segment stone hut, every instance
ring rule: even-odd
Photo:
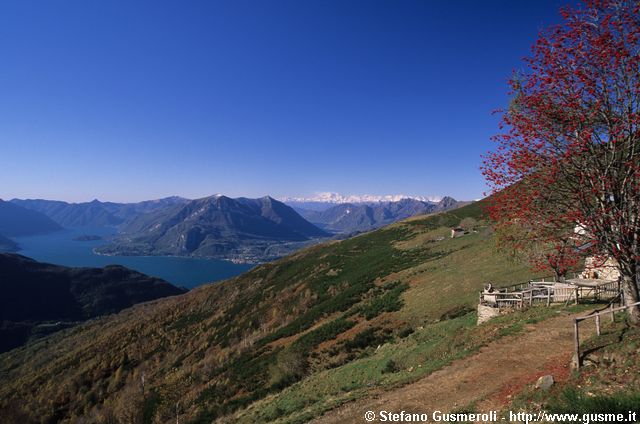
[[[617,262],[614,258],[608,257],[599,257],[592,256],[585,259],[585,267],[583,271],[580,275],[580,278],[591,279],[596,279],[613,281],[617,281],[620,277],[620,270]]]

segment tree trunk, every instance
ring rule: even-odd
[[[559,269],[554,267],[553,269],[555,277],[555,281],[560,283],[564,283],[566,280],[566,270],[565,272],[561,272]]]
[[[625,305],[630,305],[639,302],[638,290],[636,280],[636,275],[630,276],[632,275],[623,274],[621,278],[621,287],[624,297]],[[629,309],[628,311],[631,322],[637,325],[640,325],[640,306],[636,306]]]

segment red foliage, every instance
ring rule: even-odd
[[[625,0],[589,0],[579,9],[565,8],[560,11],[565,22],[542,32],[533,47],[531,56],[525,59],[527,69],[510,80],[512,101],[508,109],[503,111],[502,128],[505,132],[494,137],[497,148],[485,156],[482,170],[494,193],[489,212],[499,228],[518,227],[517,236],[504,230],[501,241],[517,248],[518,244],[540,242],[547,246],[544,266],[563,269],[576,262],[578,244],[587,240],[592,251],[605,252],[619,260],[623,273],[635,274],[639,268],[640,217],[640,2]],[[572,233],[577,224],[589,231],[579,240]],[[534,265],[541,266],[540,257],[533,257]]]

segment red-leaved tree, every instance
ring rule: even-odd
[[[540,243],[550,255],[548,263],[562,269],[576,261],[579,254],[589,251],[614,257],[620,265],[624,297],[628,304],[638,302],[640,263],[640,2],[628,0],[588,0],[577,9],[567,8],[561,10],[563,23],[543,31],[526,60],[526,69],[511,79],[512,102],[503,113],[503,133],[495,137],[497,148],[486,156],[482,168],[494,194],[489,210],[499,229],[500,241],[524,248],[530,243]],[[630,315],[635,322],[640,322],[640,308],[633,308]],[[584,229],[580,237],[576,237],[573,230],[578,226]]]

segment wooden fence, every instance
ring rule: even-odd
[[[490,293],[484,292],[480,292],[480,303],[487,304],[500,308],[512,308],[521,309],[538,304],[544,303],[548,306],[552,301],[553,296],[552,289],[548,287],[538,287],[530,286],[529,288],[516,291],[507,291],[507,289],[498,289]]]
[[[521,309],[538,304],[544,304],[548,306],[552,303],[563,303],[568,304],[573,301],[576,305],[582,299],[607,300],[617,297],[619,290],[619,283],[614,281],[579,279],[571,279],[564,283],[558,282],[552,277],[528,282],[515,284],[500,288],[482,291],[479,296],[479,303],[500,308],[510,308]]]
[[[613,300],[607,307],[597,311],[595,311],[588,315],[581,317],[574,318],[574,331],[575,353],[575,365],[578,370],[581,365],[579,328],[579,323],[589,319],[595,319],[596,331],[597,336],[601,336],[601,316],[605,315],[609,315],[611,321],[615,321],[615,312],[625,310],[640,305],[640,302],[632,303],[634,304],[613,308]]]
[[[525,282],[517,283],[507,286],[500,287],[501,289],[505,289],[508,291],[522,290],[528,287],[532,284],[543,285],[552,285],[558,282],[557,278],[554,276],[545,276],[539,278],[535,280],[530,280]],[[573,279],[577,279],[579,274],[575,273],[567,274],[567,278],[571,277]]]

